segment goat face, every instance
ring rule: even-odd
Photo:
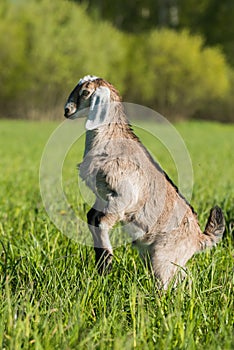
[[[91,97],[95,91],[95,85],[94,81],[87,81],[89,82],[85,82],[82,84],[78,83],[71,93],[65,105],[64,110],[64,115],[65,117],[70,119],[74,119],[78,117],[78,112],[87,108],[90,107]],[[83,116],[80,113],[79,116]]]
[[[117,91],[112,85],[103,79],[92,76],[86,76],[81,79],[71,93],[65,105],[65,117],[71,119],[75,119],[78,117],[83,117],[88,115],[88,119],[86,123],[86,129],[90,130],[95,128],[101,125],[107,118],[109,111],[110,102],[120,102],[120,97]]]

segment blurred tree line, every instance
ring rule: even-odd
[[[149,106],[171,119],[196,117],[217,119],[225,121],[234,121],[233,109],[234,71],[231,52],[234,48],[231,44],[233,39],[231,21],[233,8],[231,1],[201,0],[198,5],[194,0],[120,1],[113,2],[101,0],[79,1],[58,0],[54,2],[47,0],[1,0],[0,7],[0,90],[1,117],[48,118],[62,118],[63,105],[67,96],[80,77],[87,74],[95,74],[112,82],[120,91],[126,102],[132,102]],[[223,17],[226,12],[231,25],[226,29],[226,40],[221,38],[226,21]],[[208,25],[214,21],[213,31]],[[222,12],[216,14],[217,9]]]
[[[153,29],[165,27],[180,30],[185,27],[193,34],[201,35],[204,39],[205,45],[219,45],[223,50],[231,64],[234,65],[234,0],[166,0],[146,0],[142,1],[136,0],[119,0],[114,2],[105,0],[72,0],[75,2],[86,5],[89,13],[94,17],[108,20],[119,29],[127,32],[136,33]]]

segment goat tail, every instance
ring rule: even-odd
[[[216,206],[211,209],[209,217],[204,231],[202,235],[202,239],[201,243],[202,249],[209,248],[210,248],[218,243],[222,238],[225,228],[225,221],[223,213],[221,209],[217,206]]]

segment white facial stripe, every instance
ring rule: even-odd
[[[82,85],[84,83],[88,81],[93,81],[99,78],[96,76],[91,75],[87,75],[85,76],[79,80],[78,85]]]

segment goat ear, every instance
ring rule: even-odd
[[[87,130],[92,130],[98,127],[104,123],[109,112],[110,102],[110,92],[109,88],[102,86],[101,86],[96,89],[91,98],[90,111],[85,126]]]

